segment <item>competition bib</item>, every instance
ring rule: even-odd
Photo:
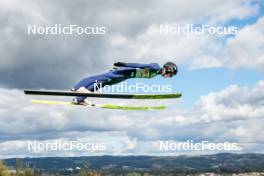
[[[139,78],[152,78],[156,76],[157,75],[157,71],[152,70],[148,68],[144,68],[146,69],[137,69],[135,73],[132,73],[133,74],[132,77]],[[135,74],[135,77],[134,75]]]

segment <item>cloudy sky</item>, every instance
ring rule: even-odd
[[[31,156],[64,156],[97,155],[107,154],[112,155],[142,154],[155,155],[175,155],[183,153],[178,151],[172,152],[160,151],[157,144],[160,140],[182,142],[189,140],[199,141],[222,142],[228,141],[237,143],[243,148],[242,152],[254,152],[263,153],[264,137],[263,125],[264,121],[264,82],[263,78],[264,62],[264,3],[259,0],[205,0],[195,1],[151,0],[141,1],[127,0],[123,1],[111,0],[107,1],[61,0],[36,1],[30,0],[21,1],[17,0],[0,0],[0,99],[0,157]],[[155,62],[161,64],[169,60],[177,63],[180,69],[178,76],[166,80],[160,77],[149,80],[129,80],[130,84],[138,81],[148,84],[172,84],[173,91],[183,93],[183,97],[179,100],[174,100],[155,102],[146,101],[92,100],[96,102],[116,104],[164,104],[169,106],[167,110],[156,112],[121,111],[91,108],[36,105],[30,104],[30,99],[55,99],[48,97],[28,97],[23,94],[23,89],[57,89],[68,90],[83,77],[105,72],[112,68],[113,62],[119,61],[130,62],[151,63]],[[106,150],[101,152],[80,151],[49,151],[36,153],[26,149],[28,140],[47,142],[58,140],[65,141],[96,142],[100,141],[106,143]],[[56,24],[87,26],[106,26],[106,35],[27,35],[28,25],[51,26]],[[238,33],[234,35],[184,34],[168,35],[160,34],[159,27],[165,24],[172,26],[191,24],[229,27],[234,26],[238,28]],[[187,154],[210,153],[209,151],[198,152],[189,150]],[[61,100],[71,100],[68,98],[57,98]]]

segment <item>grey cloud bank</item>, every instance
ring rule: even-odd
[[[228,1],[225,3],[219,0],[213,1],[201,1],[197,2],[189,1],[182,3],[174,1],[118,1],[112,0],[107,2],[103,1],[52,1],[45,1],[39,2],[28,0],[23,2],[16,0],[4,0],[0,2],[0,19],[1,23],[0,28],[1,32],[0,51],[2,58],[0,62],[0,73],[6,75],[0,78],[0,83],[3,87],[14,88],[41,88],[68,89],[82,77],[88,75],[96,74],[105,70],[111,69],[113,62],[117,60],[130,61],[142,61],[147,58],[146,62],[157,62],[161,63],[166,60],[161,58],[170,58],[177,63],[184,63],[189,62],[195,67],[216,66],[224,66],[233,61],[231,59],[225,60],[214,55],[223,52],[215,50],[220,46],[216,39],[211,39],[206,35],[191,38],[187,36],[169,37],[160,36],[158,30],[158,26],[163,23],[174,24],[190,23],[196,21],[205,22],[210,25],[217,23],[223,23],[231,19],[236,18],[241,19],[258,13],[258,4],[253,5],[249,2],[233,1]],[[88,38],[81,36],[27,36],[27,25],[34,25],[47,26],[58,24],[67,26],[71,24],[75,24],[81,26],[105,26],[108,32],[102,36],[93,36]],[[235,42],[241,43],[243,46],[245,41],[241,41],[239,36],[235,39],[230,39],[230,45]],[[211,43],[211,50],[216,52],[207,54],[202,51],[208,51],[207,43]],[[227,56],[237,54],[230,51],[226,51]],[[213,10],[212,6],[218,6],[218,11]],[[255,62],[257,63],[261,62],[261,55]],[[241,64],[237,66],[248,66],[247,62]],[[250,66],[255,67],[254,60]],[[249,51],[249,56],[253,53]],[[195,59],[187,60],[194,57]]]

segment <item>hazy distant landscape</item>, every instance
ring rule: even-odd
[[[28,158],[20,159],[20,162],[24,165],[33,168],[43,174],[72,175],[78,175],[81,168],[85,167],[99,172],[103,175],[126,175],[131,173],[141,175],[139,174],[162,175],[184,175],[188,174],[195,175],[203,173],[214,173],[214,175],[224,174],[243,173],[246,175],[264,175],[264,154],[235,154],[226,153],[222,154],[193,156],[169,156],[165,157],[149,156],[94,156],[72,157],[58,157],[36,158]],[[10,168],[15,168],[17,159],[4,159],[5,164]]]

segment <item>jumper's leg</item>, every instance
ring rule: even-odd
[[[87,105],[92,105],[92,102],[88,101],[87,98],[88,97],[76,97],[73,99],[73,103],[83,105],[89,106]],[[83,93],[88,93],[92,92],[90,91],[84,87],[80,87],[80,88],[76,90],[72,89],[70,90],[73,91]]]

